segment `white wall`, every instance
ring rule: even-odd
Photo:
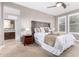
[[[27,8],[25,9],[27,10],[22,10],[21,13],[21,21],[22,23],[21,24],[22,28],[27,28],[27,27],[31,29],[31,21],[36,21],[47,22],[51,23],[51,28],[55,27],[54,26],[55,21],[55,17],[41,12],[37,11]]]
[[[4,45],[4,37],[3,26],[3,15],[2,17],[3,13],[2,3],[0,1],[0,46]]]
[[[20,41],[21,35],[21,23],[20,18],[19,16],[17,20],[15,20],[15,24],[16,32],[16,41]]]
[[[21,12],[19,18],[18,16],[18,20],[16,20],[16,26],[17,32],[16,30],[17,35],[17,37],[16,35],[18,42],[21,36],[22,30],[22,29],[26,28],[30,28],[31,30],[31,21],[34,21],[32,20],[37,21],[47,22],[51,23],[51,27],[52,29],[54,25],[55,27],[54,22],[55,24],[54,20],[55,22],[55,17],[41,12],[28,8],[18,5],[10,3],[6,3],[8,2],[4,3],[6,6],[9,6],[16,9],[19,9],[20,11]],[[17,15],[17,12],[16,13]]]

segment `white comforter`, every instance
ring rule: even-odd
[[[76,39],[75,38],[72,34],[68,34],[62,35],[57,37],[54,47],[48,45],[44,43],[44,38],[46,34],[42,33],[40,33],[34,36],[37,38],[35,40],[39,42],[42,47],[46,50],[54,54],[55,55],[59,56],[62,52],[63,54],[63,51],[72,46],[73,45],[74,45]]]
[[[75,44],[76,39],[75,38],[72,34],[68,34],[64,35],[57,37],[54,48],[53,54],[58,55],[58,56],[65,50]]]

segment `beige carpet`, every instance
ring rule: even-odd
[[[0,50],[0,56],[7,57],[49,57],[54,56],[52,54],[48,52],[43,49],[38,45],[34,43],[34,44],[24,46],[22,43],[19,43],[14,40],[6,40],[5,43],[5,47]]]
[[[54,55],[40,47],[40,46],[34,43],[34,44],[24,46],[22,43],[19,43],[14,40],[6,40],[5,43],[5,47],[1,49],[0,50],[0,56],[3,57],[56,57]],[[76,46],[73,46],[65,51],[62,55],[59,56],[64,57],[79,57],[79,42],[74,45]]]

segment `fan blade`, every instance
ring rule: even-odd
[[[56,7],[56,4],[55,6],[50,6],[46,8],[49,8]]]
[[[66,4],[63,3],[62,6],[64,8],[66,8]]]

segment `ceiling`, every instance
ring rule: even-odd
[[[50,6],[55,5],[56,2],[14,2],[17,4],[22,5],[26,7],[34,9],[48,14],[55,16],[61,15],[61,14],[69,12],[74,10],[79,9],[79,2],[63,2],[66,3],[67,7],[66,9],[65,9],[61,7],[48,8],[46,7]]]

